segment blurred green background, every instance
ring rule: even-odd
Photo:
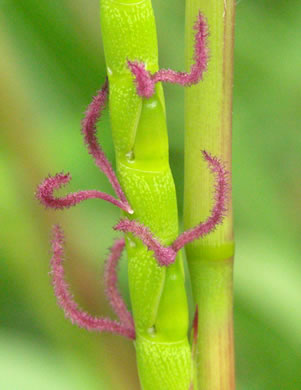
[[[1,221],[0,246],[0,390],[70,389],[138,390],[133,344],[117,336],[92,334],[71,325],[56,304],[49,280],[49,242],[51,225],[60,221],[66,233],[67,273],[75,295],[85,309],[96,314],[112,315],[103,294],[103,260],[114,236],[111,227],[119,216],[118,210],[102,202],[93,200],[65,212],[46,210],[33,198],[34,190],[45,176],[64,170],[72,173],[73,179],[66,191],[94,188],[110,192],[110,186],[94,165],[83,144],[79,126],[85,109],[106,75],[100,32],[98,0],[0,0],[0,93],[1,114],[0,215]],[[301,209],[300,205],[301,187],[300,173],[301,161],[301,0],[240,0],[237,6],[233,143],[233,181],[236,239],[235,296],[235,317],[237,390],[301,390]],[[153,0],[157,20],[161,67],[184,68],[184,0]],[[183,175],[183,89],[166,86],[171,163],[176,179],[180,213],[182,209]],[[101,123],[100,139],[111,160],[113,156],[108,116]],[[126,295],[126,267],[121,266],[121,284]]]

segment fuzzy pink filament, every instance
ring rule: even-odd
[[[115,205],[128,213],[128,206],[119,200],[106,193],[94,190],[90,190],[80,191],[75,193],[71,193],[63,197],[54,197],[53,192],[59,189],[66,184],[72,179],[70,174],[59,173],[54,176],[50,176],[45,179],[38,187],[36,192],[36,196],[44,206],[48,207],[60,209],[69,207],[74,206],[83,201],[89,199],[96,199],[94,198],[102,199]]]
[[[153,79],[154,76],[148,71],[146,70],[145,65],[143,62],[133,61],[128,61],[128,66],[135,78],[136,90],[138,95],[142,97],[149,98],[154,94],[155,90],[155,83]]]
[[[134,213],[131,208],[120,185],[113,169],[105,154],[101,148],[98,142],[96,135],[96,123],[100,118],[101,114],[105,107],[107,101],[108,93],[108,79],[105,83],[88,107],[84,118],[82,122],[82,132],[84,136],[84,140],[88,148],[89,152],[93,157],[97,166],[102,170],[109,180],[119,199],[123,202],[127,209],[126,211],[130,213]]]
[[[162,69],[152,75],[151,73],[146,70],[144,63],[136,61],[128,61],[128,66],[135,77],[135,81],[138,95],[142,97],[150,98],[154,93],[155,84],[158,82],[168,82],[185,86],[190,86],[198,83],[203,78],[203,73],[207,70],[208,56],[208,46],[207,42],[208,32],[208,25],[203,15],[199,12],[198,18],[194,26],[194,31],[196,29],[194,49],[194,64],[192,65],[189,73],[185,72],[179,72],[169,69]]]
[[[212,156],[205,151],[202,151],[203,155],[208,164],[211,171],[213,173],[216,175],[215,191],[215,203],[210,215],[206,221],[201,223],[195,227],[189,230],[184,232],[176,239],[172,245],[172,248],[176,251],[180,250],[184,245],[208,234],[214,230],[222,221],[225,215],[226,211],[227,198],[229,193],[229,187],[227,177],[228,173],[223,164],[218,158]]]
[[[105,292],[112,308],[122,323],[130,328],[134,329],[134,323],[132,315],[128,310],[124,301],[120,293],[119,294],[117,283],[118,285],[117,269],[120,258],[125,246],[125,242],[124,238],[123,238],[116,241],[111,249],[110,254],[107,260],[105,270]]]
[[[213,157],[205,151],[202,151],[203,155],[208,164],[211,171],[216,175],[215,194],[215,203],[210,215],[206,221],[199,224],[195,227],[189,230],[184,232],[168,247],[163,246],[157,238],[151,233],[149,229],[142,224],[136,221],[127,219],[123,219],[113,228],[116,230],[122,231],[126,233],[132,233],[142,241],[146,245],[149,250],[154,252],[154,255],[160,266],[167,266],[174,262],[176,257],[176,253],[188,243],[189,243],[212,232],[222,221],[226,212],[226,206],[229,189],[227,177],[228,173],[221,161],[215,157]]]
[[[148,228],[136,221],[127,219],[122,219],[114,228],[114,230],[122,231],[124,232],[131,233],[142,241],[146,245],[149,250],[154,252],[154,255],[158,262],[160,266],[167,266],[175,261],[176,254],[172,247],[166,247],[161,244],[157,238],[155,238]]]
[[[63,233],[60,227],[56,225],[53,229],[53,236],[52,247],[53,255],[51,261],[51,267],[52,281],[57,299],[58,303],[64,311],[66,316],[75,324],[81,327],[91,331],[106,332],[117,333],[131,339],[135,339],[135,331],[133,327],[129,327],[107,318],[99,317],[94,317],[85,312],[80,309],[69,291],[69,289],[65,279],[63,264],[63,259],[64,255],[63,248],[63,244],[64,240]]]

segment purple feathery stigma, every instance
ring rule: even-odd
[[[184,72],[177,72],[169,69],[167,70],[163,69],[159,71],[153,75],[153,82],[168,82],[182,85],[183,86],[190,86],[198,83],[202,79],[203,73],[207,70],[208,54],[207,40],[208,34],[208,26],[206,21],[203,15],[199,12],[198,18],[194,26],[194,30],[196,30],[195,38],[194,51],[194,59],[195,63],[191,66],[190,73]]]
[[[125,211],[128,212],[128,205],[106,193],[94,190],[90,190],[80,191],[75,193],[71,193],[63,197],[54,197],[53,192],[58,189],[67,184],[71,179],[71,175],[69,174],[59,173],[54,176],[50,176],[45,179],[38,187],[36,192],[36,196],[44,206],[59,209],[66,208],[74,206],[83,201],[89,199],[94,199],[96,198],[104,200],[113,204]]]
[[[174,262],[176,257],[176,253],[173,248],[169,247],[165,247],[161,244],[157,238],[155,238],[148,228],[136,221],[127,219],[122,219],[113,229],[127,233],[131,233],[135,236],[140,239],[149,250],[154,252],[154,256],[158,262],[159,266],[167,266]]]
[[[189,230],[184,232],[168,247],[163,246],[153,235],[147,227],[136,221],[127,219],[123,219],[113,228],[116,230],[133,234],[140,239],[146,245],[148,249],[154,252],[154,255],[160,266],[168,266],[175,261],[176,253],[188,243],[189,243],[212,232],[222,221],[226,212],[226,206],[229,189],[228,181],[227,179],[228,173],[223,164],[218,158],[212,156],[204,150],[203,153],[203,157],[207,162],[211,171],[216,175],[215,194],[215,203],[210,215],[206,221],[199,224],[195,227]]]
[[[134,329],[134,323],[132,315],[128,310],[124,301],[119,291],[117,286],[118,280],[117,271],[118,263],[125,246],[125,242],[124,238],[123,238],[116,241],[111,249],[110,254],[106,262],[105,273],[105,292],[108,298],[110,304],[112,308],[122,323],[130,328]]]
[[[133,61],[128,61],[128,66],[130,70],[135,77],[135,82],[136,86],[137,94],[142,97],[149,98],[154,94],[155,84],[155,83],[152,78],[152,75],[146,70],[145,65],[143,62]]]
[[[149,98],[154,94],[154,87],[156,82],[167,82],[184,86],[190,86],[198,83],[203,78],[203,73],[207,70],[208,56],[208,44],[207,40],[208,34],[208,26],[205,17],[199,12],[198,18],[194,26],[194,31],[196,29],[194,49],[194,63],[192,65],[189,73],[185,72],[179,72],[169,69],[162,69],[152,75],[146,69],[144,63],[135,61],[128,61],[129,68],[135,77],[135,79],[137,94],[142,97]]]
[[[221,161],[217,158],[212,156],[205,151],[202,151],[203,157],[207,162],[211,171],[216,175],[215,192],[215,203],[210,215],[206,221],[199,224],[195,227],[189,230],[184,232],[168,247],[163,246],[154,236],[147,227],[137,221],[126,219],[122,219],[113,229],[127,233],[131,233],[142,241],[146,245],[149,250],[154,252],[154,255],[160,266],[168,266],[174,262],[176,257],[176,253],[188,243],[189,243],[212,232],[222,221],[226,212],[226,207],[229,190],[229,186],[227,178],[228,172]]]
[[[228,176],[228,172],[221,161],[217,158],[212,156],[208,153],[206,151],[202,151],[204,158],[207,162],[211,171],[216,175],[215,192],[215,203],[210,215],[205,222],[201,222],[200,224],[193,228],[182,233],[174,242],[171,246],[177,252],[188,243],[189,243],[212,232],[223,220],[227,209],[226,208],[227,200],[229,192]]]
[[[57,300],[58,303],[64,311],[66,316],[75,324],[81,327],[91,331],[116,333],[131,339],[135,339],[135,332],[134,328],[131,328],[110,319],[101,317],[94,317],[85,312],[80,309],[69,291],[69,289],[65,279],[63,264],[64,253],[63,248],[63,244],[64,240],[63,233],[60,227],[57,224],[53,229],[53,234],[52,247],[53,255],[51,261],[51,268],[52,282]]]
[[[88,148],[89,152],[93,157],[97,166],[102,170],[109,180],[118,197],[126,207],[128,213],[132,214],[133,212],[129,204],[121,187],[114,171],[112,167],[105,154],[101,148],[98,142],[96,135],[96,124],[100,117],[102,112],[104,109],[107,101],[108,93],[108,79],[105,83],[94,98],[88,107],[84,118],[82,122],[82,132],[84,136],[84,140]]]

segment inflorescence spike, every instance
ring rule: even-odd
[[[113,309],[119,318],[120,322],[101,317],[94,317],[79,309],[71,294],[64,278],[63,257],[63,232],[57,224],[53,230],[52,250],[53,254],[51,261],[52,275],[52,281],[57,301],[71,321],[79,326],[89,330],[111,332],[120,334],[131,339],[135,339],[135,330],[133,316],[128,310],[117,287],[117,266],[125,245],[124,239],[117,240],[112,248],[106,264],[105,275],[106,294]],[[54,176],[48,176],[37,189],[36,196],[44,206],[59,209],[74,206],[84,200],[98,198],[110,202],[129,214],[134,214],[110,163],[98,142],[96,134],[96,125],[107,103],[109,87],[107,80],[89,105],[82,123],[82,131],[86,145],[96,164],[107,177],[119,199],[115,198],[108,194],[94,190],[81,191],[61,197],[54,197],[54,191],[59,189],[71,180],[70,174],[60,173]],[[212,173],[216,176],[215,189],[215,203],[207,220],[184,232],[169,246],[163,246],[147,227],[137,221],[126,218],[120,220],[114,229],[126,233],[130,233],[142,241],[150,251],[154,251],[154,256],[160,266],[168,266],[174,262],[178,251],[189,243],[212,232],[222,221],[226,212],[227,199],[229,192],[228,173],[223,164],[219,159],[203,151],[203,157],[207,162]],[[204,72],[207,68],[208,54],[207,42],[208,32],[207,22],[200,12],[194,28],[196,30],[194,50],[194,57],[195,63],[191,66],[190,73],[162,69],[152,75],[147,71],[144,64],[136,61],[129,61],[128,66],[134,75],[138,94],[147,98],[153,95],[156,83],[161,81],[175,83],[185,86],[189,86],[200,81]]]

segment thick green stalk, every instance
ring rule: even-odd
[[[154,96],[148,100],[140,98],[137,94],[132,75],[127,66],[127,60],[136,60],[143,61],[150,72],[158,71],[157,38],[154,17],[150,0],[101,0],[101,24],[107,69],[109,80],[109,108],[116,156],[117,170],[122,185],[134,213],[132,217],[147,226],[167,246],[178,236],[178,217],[175,188],[168,160],[168,143],[166,125],[165,106],[162,86],[158,83]],[[143,390],[188,390],[192,374],[191,351],[187,338],[188,324],[188,312],[182,260],[180,254],[175,264],[167,268],[159,267],[152,255],[139,240],[127,234],[127,246],[130,292],[136,331],[136,346],[138,370]]]
[[[225,162],[230,173],[231,171],[231,139],[233,44],[235,0],[186,0],[186,65],[189,70],[193,54],[193,43],[192,26],[199,10],[207,17],[209,28],[209,45],[210,55],[207,72],[204,76],[204,82],[185,90],[185,189],[184,224],[187,229],[206,219],[213,205],[213,184],[212,177],[203,160],[200,151],[205,149]],[[231,199],[229,201],[227,214],[223,223],[210,235],[187,246],[186,251],[191,277],[194,299],[199,308],[198,335],[196,359],[199,390],[233,390],[235,386],[234,375],[233,328],[232,311],[232,282],[234,249]]]

